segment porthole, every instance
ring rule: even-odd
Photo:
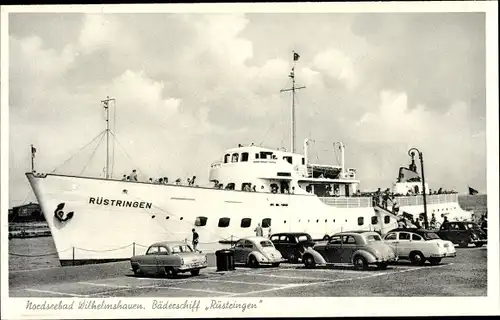
[[[166,219],[169,219],[171,217],[167,216],[166,215]]]
[[[150,218],[154,219],[155,217],[155,215],[151,215],[153,216]]]
[[[325,219],[325,223],[327,223],[327,219]]]
[[[209,218],[201,216],[195,219],[195,226],[205,226],[207,223],[207,219]]]
[[[180,220],[183,220],[183,217],[180,217]]]
[[[319,223],[319,219],[317,219],[316,222]]]
[[[286,220],[284,220],[285,225],[286,224]]]
[[[250,227],[251,223],[251,218],[243,218],[241,221],[240,227],[245,228],[246,228]]]
[[[225,218],[220,218],[218,223],[218,227],[224,228],[229,226],[230,220],[230,218],[224,217]]]
[[[335,223],[335,219],[333,219],[333,223]]]

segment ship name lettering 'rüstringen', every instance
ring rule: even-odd
[[[102,197],[90,197],[89,200],[89,204],[92,204],[108,206],[108,205],[122,207],[127,207],[151,209],[152,208],[152,204],[153,203],[149,202],[127,201],[123,200],[106,199]]]

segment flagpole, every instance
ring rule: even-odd
[[[292,80],[292,88],[279,90],[281,91],[279,92],[284,92],[291,91],[292,95],[291,100],[291,129],[290,127],[291,135],[291,142],[290,140],[291,148],[291,152],[294,153],[295,151],[295,137],[296,133],[295,116],[295,91],[301,89],[305,88],[305,86],[299,87],[295,87],[295,68],[296,62],[299,58],[300,57],[294,50],[293,52],[293,64],[291,72],[289,76]]]
[[[33,144],[31,144],[31,151],[30,149],[31,155],[31,172],[34,172],[34,161]]]

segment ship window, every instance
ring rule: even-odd
[[[224,228],[229,226],[230,220],[230,218],[224,217],[225,218],[220,218],[219,220],[218,227]]]
[[[238,162],[239,154],[237,153],[233,153],[232,158],[232,160],[230,161],[234,162]]]
[[[224,163],[228,163],[229,162],[230,154],[226,154],[224,157]]]
[[[249,154],[246,152],[245,152],[241,154],[241,162],[247,162],[248,160]]]
[[[235,184],[233,183],[228,183],[225,188],[225,190],[235,190]]]
[[[364,217],[358,217],[358,225],[360,226],[364,224]]]
[[[262,227],[265,228],[270,227],[271,225],[271,219],[269,218],[264,218],[262,221]]]
[[[242,183],[242,185],[241,190],[246,191],[251,191],[251,183]]]
[[[283,159],[284,160],[290,163],[291,165],[292,163],[292,157],[290,156],[284,156]]]
[[[195,221],[195,226],[205,226],[207,223],[207,217],[199,216],[201,217],[197,217]]]
[[[259,159],[259,153],[255,153],[255,159]]]
[[[385,224],[389,224],[390,222],[390,216],[386,215],[384,218],[384,222]]]
[[[305,165],[305,159],[306,158],[302,157],[302,165]]]
[[[241,221],[241,225],[239,225],[243,228],[247,228],[250,227],[251,223],[251,218],[243,218]]]
[[[376,216],[372,216],[371,219],[371,224],[374,225],[378,223],[378,217]]]

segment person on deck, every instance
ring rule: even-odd
[[[260,223],[258,223],[258,225],[255,229],[254,231],[256,232],[256,236],[258,236],[262,237],[263,235],[263,230]]]
[[[137,174],[136,170],[134,169],[131,174],[130,176],[130,180],[133,181],[138,181]]]
[[[435,216],[435,215],[433,212],[432,215],[430,222],[430,227],[433,229],[437,228],[436,227],[436,221],[437,223]]]
[[[195,250],[197,250],[197,246],[199,241],[199,236],[197,232],[196,232],[194,228],[192,230],[193,238],[192,240],[193,250],[197,251]]]
[[[127,181],[127,176],[124,174],[121,180],[123,181]]]

